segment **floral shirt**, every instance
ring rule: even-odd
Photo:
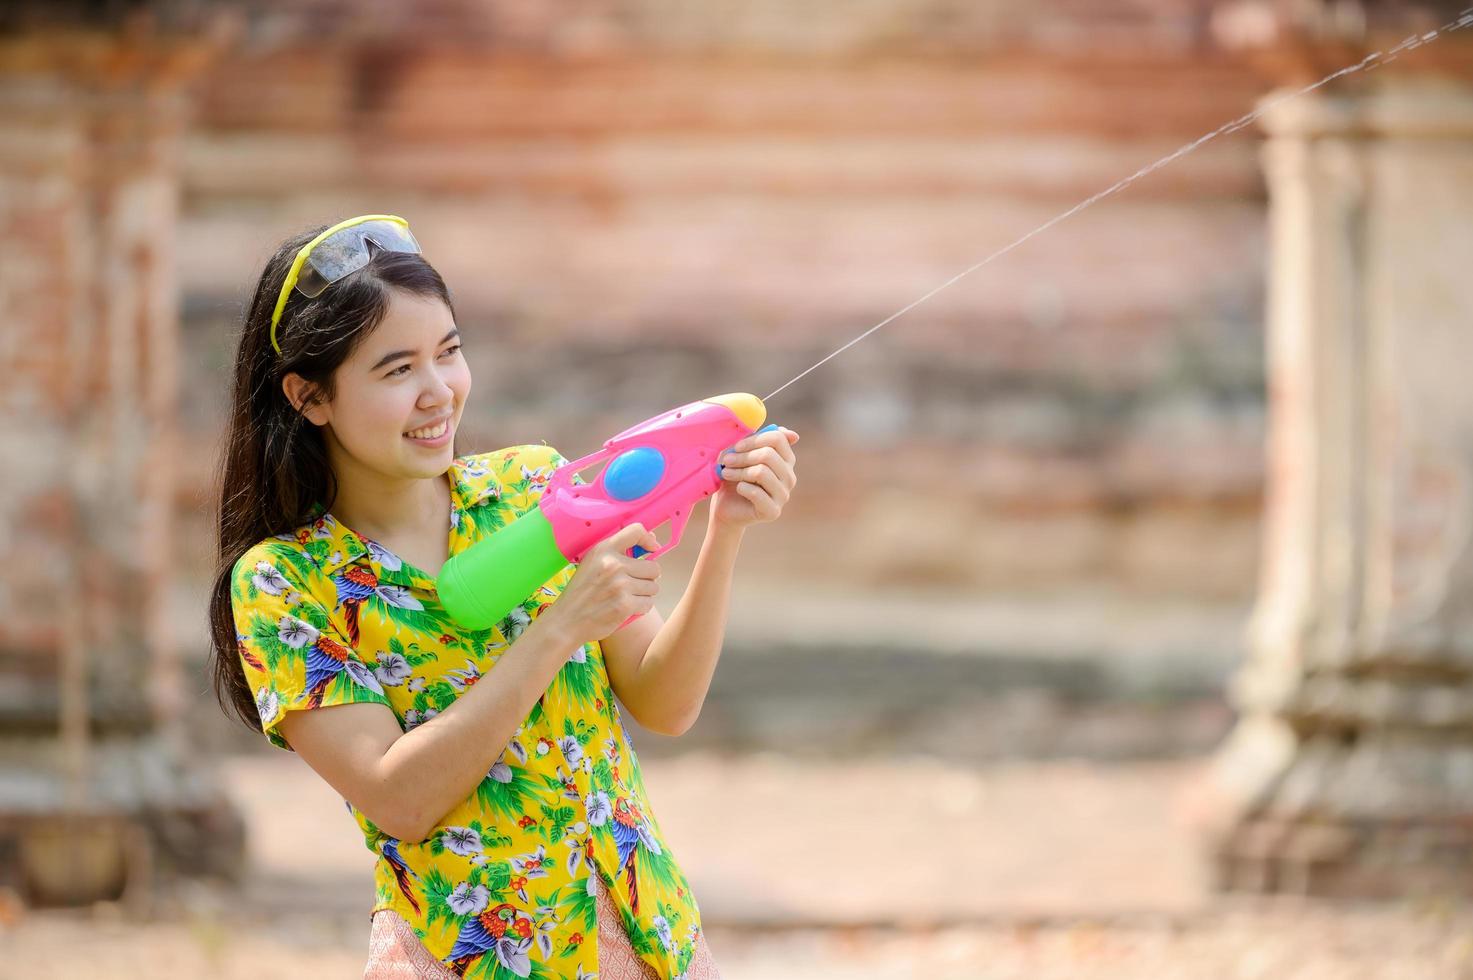
[[[594,873],[610,891],[636,952],[663,977],[679,977],[691,959],[701,927],[697,904],[651,810],[636,757],[623,728],[598,642],[576,648],[472,794],[450,811],[424,841],[395,840],[345,800],[376,858],[374,910],[393,909],[409,921],[427,948],[458,973],[474,978],[593,976],[598,964]],[[432,720],[493,667],[511,643],[560,593],[576,570],[567,566],[493,628],[464,630],[440,607],[433,577],[341,523],[317,504],[310,524],[254,545],[233,568],[232,596],[239,655],[257,704],[262,730],[274,745],[291,750],[278,726],[287,712],[357,702],[377,702],[391,709],[405,731]],[[449,471],[452,493],[448,553],[456,555],[535,506],[553,470],[566,462],[551,446],[528,445],[455,459]]]

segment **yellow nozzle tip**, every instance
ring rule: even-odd
[[[731,393],[703,399],[704,401],[722,405],[731,410],[743,424],[754,431],[762,426],[766,418],[766,409],[761,399],[749,393]]]

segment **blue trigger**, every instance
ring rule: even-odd
[[[632,548],[632,557],[637,559],[643,557],[643,555],[649,553],[640,546],[637,545]]]

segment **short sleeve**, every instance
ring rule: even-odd
[[[289,711],[360,702],[390,704],[377,677],[360,659],[341,630],[333,624],[318,590],[311,589],[312,575],[317,575],[308,558],[263,544],[251,548],[236,564],[232,572],[231,593],[239,659],[257,707],[261,729],[274,746],[293,750],[277,726]]]
[[[535,507],[545,492],[552,475],[556,470],[570,462],[558,450],[544,443],[517,446],[504,451],[499,464],[502,483],[510,492],[506,501],[518,515]],[[588,481],[576,473],[570,482],[574,485],[587,485]]]

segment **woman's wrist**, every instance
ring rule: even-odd
[[[549,647],[560,650],[569,651],[586,643],[587,639],[580,639],[576,630],[563,612],[554,603],[543,611],[528,627],[528,631],[537,630],[546,641]]]

